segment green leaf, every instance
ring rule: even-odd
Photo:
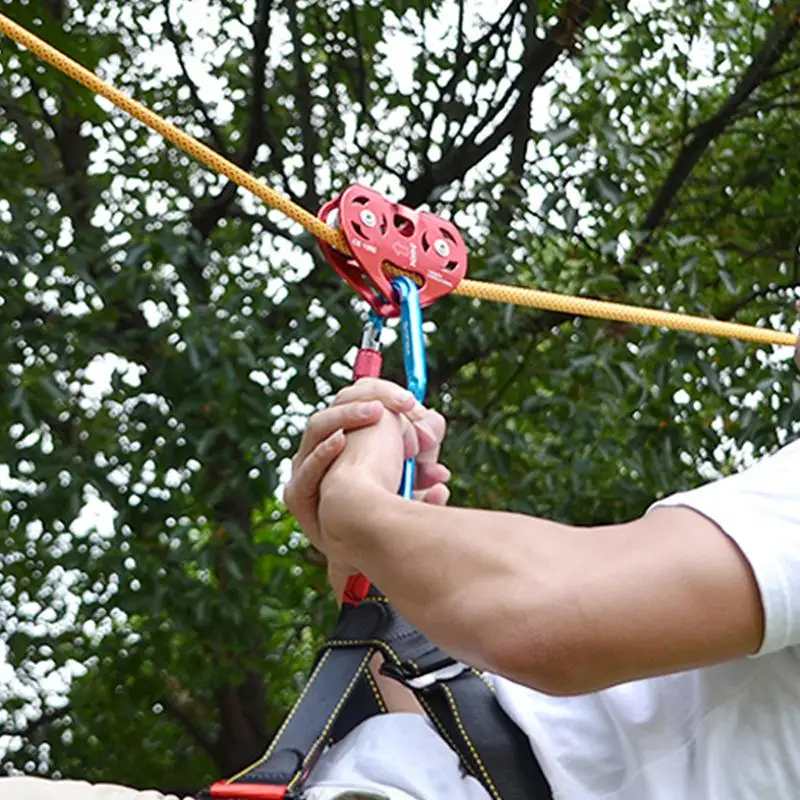
[[[551,144],[553,148],[570,141],[574,138],[579,135],[580,131],[578,128],[572,125],[566,125],[547,131],[543,134],[543,138]]]

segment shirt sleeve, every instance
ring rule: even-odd
[[[761,647],[756,655],[762,655],[800,644],[800,441],[796,441],[744,471],[690,491],[676,494],[654,504],[652,508],[681,506],[691,508],[711,520],[735,542],[750,565],[759,589],[764,614],[765,632]]]

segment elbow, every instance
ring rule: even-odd
[[[575,656],[559,641],[538,642],[536,647],[524,646],[521,639],[500,643],[487,657],[491,671],[517,683],[548,695],[564,697],[581,695],[601,688]]]
[[[507,609],[506,620],[493,626],[492,632],[485,642],[484,659],[490,671],[545,694],[556,696],[574,696],[596,691],[606,686],[594,665],[580,634],[570,622],[561,598],[554,593],[552,599],[542,602],[532,602],[529,588],[524,595],[520,594],[513,610]]]

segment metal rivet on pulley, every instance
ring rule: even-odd
[[[449,256],[451,251],[450,245],[443,239],[438,239],[434,241],[434,249],[438,255],[444,258]]]
[[[376,216],[371,210],[367,209],[363,209],[360,213],[360,218],[362,223],[367,227],[372,228],[376,226],[377,222]]]

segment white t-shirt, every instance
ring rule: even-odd
[[[499,678],[495,679],[500,702],[527,734],[558,800],[795,800],[800,797],[800,494],[800,442],[796,442],[744,472],[662,501],[657,506],[688,506],[707,516],[735,541],[751,565],[760,590],[765,618],[765,637],[758,656],[665,677],[637,681],[578,697],[551,697]],[[488,795],[474,779],[462,777],[455,756],[421,717],[388,714],[365,723],[338,746],[326,752],[315,774],[310,800],[328,800],[345,788],[381,789],[390,800],[488,800]]]

